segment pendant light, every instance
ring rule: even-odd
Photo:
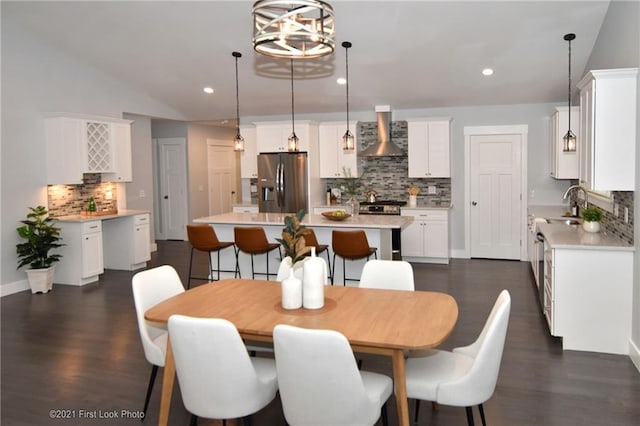
[[[290,60],[291,66],[291,102],[292,124],[292,132],[288,139],[287,148],[288,146],[288,151],[292,152],[296,152],[299,150],[298,145],[299,139],[296,134],[295,131],[294,105],[294,94],[293,71],[293,59]]]
[[[352,47],[352,42],[344,41],[341,46],[345,48],[346,68],[346,104],[347,114],[346,131],[342,138],[342,147],[344,151],[353,151],[355,148],[355,140],[353,135],[349,129],[349,77],[348,54],[348,49]]]
[[[240,152],[244,152],[244,146],[245,142],[240,132],[240,127],[239,104],[239,95],[238,72],[238,58],[242,57],[242,53],[235,51],[231,53],[235,60],[235,65],[236,87],[236,114],[237,122],[236,135],[234,141],[234,151]]]
[[[575,39],[576,35],[572,33],[564,35],[564,40],[568,42],[568,87],[568,129],[566,133],[563,138],[563,152],[575,152],[577,148],[576,135],[572,132],[571,127],[571,41]]]

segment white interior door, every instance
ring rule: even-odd
[[[230,212],[232,211],[232,205],[237,202],[236,197],[237,192],[236,165],[236,155],[231,146],[219,145],[215,144],[215,140],[211,141],[207,140],[208,164],[209,207],[209,215],[213,215]]]
[[[492,135],[471,135],[469,144],[470,156],[470,233],[471,257],[502,259],[521,259],[522,194],[521,190],[522,168],[521,162],[522,136],[518,134],[494,134]]]
[[[186,240],[187,209],[188,203],[187,199],[186,158],[186,138],[161,138],[157,139],[158,147],[159,198],[160,218],[159,239],[167,239]]]

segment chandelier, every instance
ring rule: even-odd
[[[272,57],[292,59],[307,59],[321,57],[332,53],[335,47],[334,38],[335,33],[333,8],[326,2],[318,0],[259,0],[254,3],[252,13],[254,22],[253,37],[253,47],[259,53]]]

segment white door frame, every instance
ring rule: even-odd
[[[186,138],[153,138],[153,159],[155,172],[154,187],[154,208],[157,213],[157,218],[154,222],[156,239],[165,240],[169,237],[165,228],[165,219],[162,207],[162,195],[159,191],[162,189],[160,163],[160,146],[163,142],[171,141],[179,145],[183,152],[184,157],[182,162],[182,167],[184,168],[185,178],[184,188],[186,201],[184,208],[184,231],[181,238],[186,241],[187,239],[186,230],[186,226],[188,222],[189,214],[189,194],[188,189],[187,156],[187,147]]]
[[[521,148],[521,200],[520,237],[521,241],[526,241],[526,220],[528,200],[527,181],[527,143],[528,125],[507,125],[503,126],[464,126],[465,145],[464,149],[465,163],[465,192],[464,196],[465,204],[464,212],[465,240],[464,258],[471,258],[471,250],[470,209],[471,205],[470,188],[470,144],[472,136],[497,135],[516,134],[521,136],[522,145]],[[522,243],[520,251],[520,260],[527,260],[526,244]]]

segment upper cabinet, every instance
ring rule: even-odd
[[[342,148],[342,137],[346,130],[346,122],[324,122],[319,125],[319,146],[320,178],[335,178],[344,177],[343,168],[351,171],[352,176],[359,176],[358,169],[357,154],[357,150],[345,151]],[[357,122],[352,120],[349,124],[349,129],[356,139],[355,145],[357,148]]]
[[[577,85],[580,90],[580,155],[579,174],[580,184],[591,190],[598,191],[633,191],[635,187],[635,178],[636,108],[636,92],[638,68],[590,71]]]
[[[131,143],[131,121],[113,118],[74,116],[59,116],[45,118],[45,131],[47,166],[47,184],[82,184],[83,173],[102,173],[104,181],[126,182],[132,180]]]
[[[256,130],[257,153],[272,152],[286,152],[288,139],[292,132],[292,122],[255,122]],[[295,132],[299,139],[299,151],[306,152],[310,150],[312,138],[317,140],[317,125],[309,121],[300,120],[295,122]]]
[[[436,119],[408,119],[408,177],[413,178],[443,178],[450,177],[450,118],[440,118]]]
[[[555,107],[555,111],[551,118],[551,168],[550,175],[556,179],[578,179],[579,175],[579,162],[580,138],[580,107],[571,107],[571,130],[576,135],[578,148],[574,151],[568,152],[563,152],[563,138],[567,132],[569,127],[569,106],[565,107]]]
[[[257,178],[257,151],[256,128],[252,125],[241,125],[240,128],[241,134],[245,141],[244,151],[240,153],[239,152],[241,168],[241,178]]]

